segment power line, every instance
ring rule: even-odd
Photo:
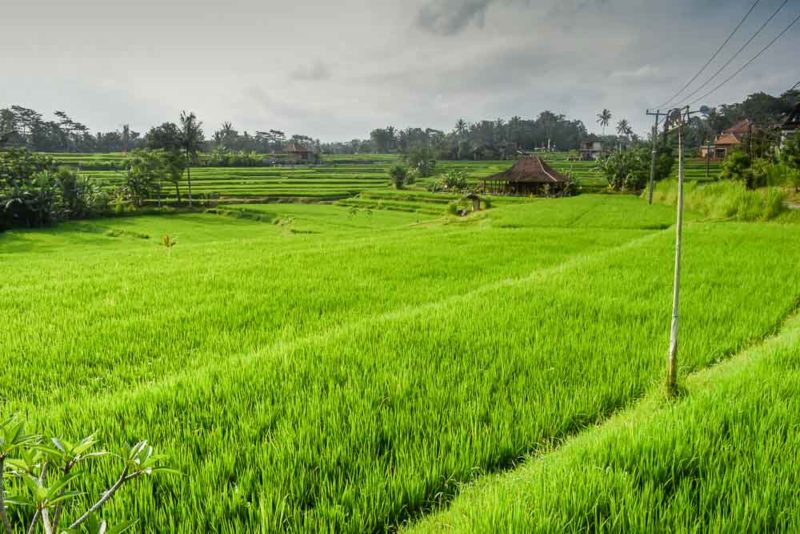
[[[795,19],[774,38],[755,55],[732,74],[712,89],[697,99],[688,104],[692,105],[704,99],[726,84],[741,72],[748,66],[765,52],[800,20],[800,14]]]
[[[679,95],[691,85],[714,60],[740,28],[750,15],[758,4],[759,4],[760,0],[756,0],[754,2],[744,16],[723,42],[708,60],[683,87],[662,104],[656,107],[658,108],[662,108],[667,106],[673,102]]]
[[[783,2],[743,45],[710,77],[702,84],[689,94],[683,97],[684,101],[685,101],[694,96],[710,83],[726,68],[733,62],[766,27],[782,9],[787,4],[789,0],[784,0]]]

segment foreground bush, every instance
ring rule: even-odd
[[[702,185],[695,182],[686,183],[684,187],[686,209],[712,219],[730,219],[740,221],[765,221],[773,219],[782,213],[786,209],[784,205],[785,195],[780,189],[772,188],[749,190],[743,182],[721,181],[714,183]],[[677,180],[668,180],[657,184],[654,193],[654,201],[664,203],[675,204],[677,200]]]

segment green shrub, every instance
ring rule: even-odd
[[[443,189],[450,191],[464,191],[468,186],[467,178],[464,172],[459,170],[450,170],[444,174],[442,179]]]
[[[408,168],[402,165],[395,165],[389,169],[389,177],[392,184],[396,189],[403,189],[406,185],[409,173]]]
[[[721,171],[720,175],[722,179],[735,181],[743,183],[749,187],[753,180],[752,167],[752,161],[749,155],[740,150],[735,150],[726,158],[721,167]]]

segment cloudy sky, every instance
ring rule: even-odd
[[[449,130],[460,116],[469,121],[517,115],[528,118],[546,109],[585,121],[590,130],[597,129],[595,114],[606,107],[644,133],[648,123],[643,111],[671,97],[708,58],[753,4],[751,0],[190,0],[9,0],[2,8],[0,23],[0,107],[18,104],[48,113],[61,109],[94,129],[114,129],[126,122],[141,131],[156,123],[176,119],[181,109],[196,111],[209,134],[227,119],[241,130],[279,129],[335,141],[368,136],[370,129],[386,125],[432,127]],[[737,101],[755,90],[780,93],[799,81],[800,22],[760,59],[707,100],[708,104]],[[789,0],[783,9],[719,79],[748,59],[800,13],[800,0]],[[722,65],[784,0],[762,0],[714,65]]]

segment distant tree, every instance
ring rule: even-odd
[[[648,180],[650,169],[650,150],[645,147],[639,147],[631,150],[617,151],[599,163],[600,167],[606,177],[609,187],[616,191],[640,191]]]
[[[142,206],[144,201],[156,194],[160,196],[161,182],[166,176],[164,151],[138,150],[131,153],[127,161],[128,169],[126,181],[126,190],[132,202],[138,207]]]
[[[748,188],[752,188],[753,183],[752,160],[748,154],[741,150],[735,150],[727,156],[721,167],[720,178],[736,181],[743,182]]]
[[[55,184],[58,189],[56,208],[58,212],[58,218],[64,220],[78,219],[103,213],[107,210],[108,197],[92,179],[80,176],[76,170],[62,167],[55,172]]]
[[[158,151],[163,176],[175,186],[178,205],[181,203],[180,182],[186,166],[186,158],[184,154],[184,144],[182,130],[174,123],[168,122],[153,128],[145,135],[145,141],[147,148]]]
[[[603,130],[603,135],[605,135],[605,129],[609,124],[612,118],[611,112],[606,108],[604,108],[601,113],[597,114],[597,123],[601,125]]]
[[[204,136],[202,128],[202,122],[198,121],[195,114],[182,111],[180,117],[182,146],[186,160],[186,165],[188,186],[189,206],[193,206],[192,190],[191,171],[192,165],[197,162],[197,154],[202,148],[204,141]]]
[[[790,180],[794,186],[796,191],[800,191],[800,132],[797,132],[788,138],[785,142],[781,152],[781,160],[788,168],[791,174]]]
[[[395,148],[397,140],[396,135],[396,131],[394,127],[390,126],[383,129],[375,129],[370,134],[370,138],[373,144],[374,151],[378,153],[389,153]]]
[[[171,182],[175,186],[177,199],[177,203],[181,204],[180,182],[186,168],[187,161],[184,155],[178,151],[168,151],[160,151],[161,167],[163,175],[167,181]]]
[[[618,135],[619,135],[627,139],[632,135],[633,131],[630,125],[626,119],[621,119],[617,124],[617,128],[616,128]]]
[[[435,154],[432,148],[427,145],[416,145],[408,150],[403,156],[404,160],[409,167],[417,172],[420,177],[428,177],[433,175],[436,164]]]
[[[783,162],[791,168],[800,171],[800,130],[787,138],[781,151],[781,158]]]
[[[57,220],[57,189],[52,174],[56,169],[52,158],[22,149],[14,149],[0,152],[0,230],[13,227],[33,227],[47,225]]]
[[[154,150],[181,151],[183,147],[182,133],[180,128],[175,123],[167,122],[159,126],[151,128],[145,136],[145,143],[147,148]]]
[[[234,150],[236,148],[238,136],[238,132],[233,127],[231,122],[224,122],[219,130],[215,131],[213,135],[214,143],[218,146],[223,147],[230,150]]]
[[[402,189],[405,187],[407,178],[408,178],[409,170],[406,166],[400,165],[393,165],[389,170],[389,174],[390,180],[393,186],[397,189]]]
[[[466,134],[468,130],[468,125],[464,119],[460,118],[456,123],[454,128],[454,132],[459,139]]]

